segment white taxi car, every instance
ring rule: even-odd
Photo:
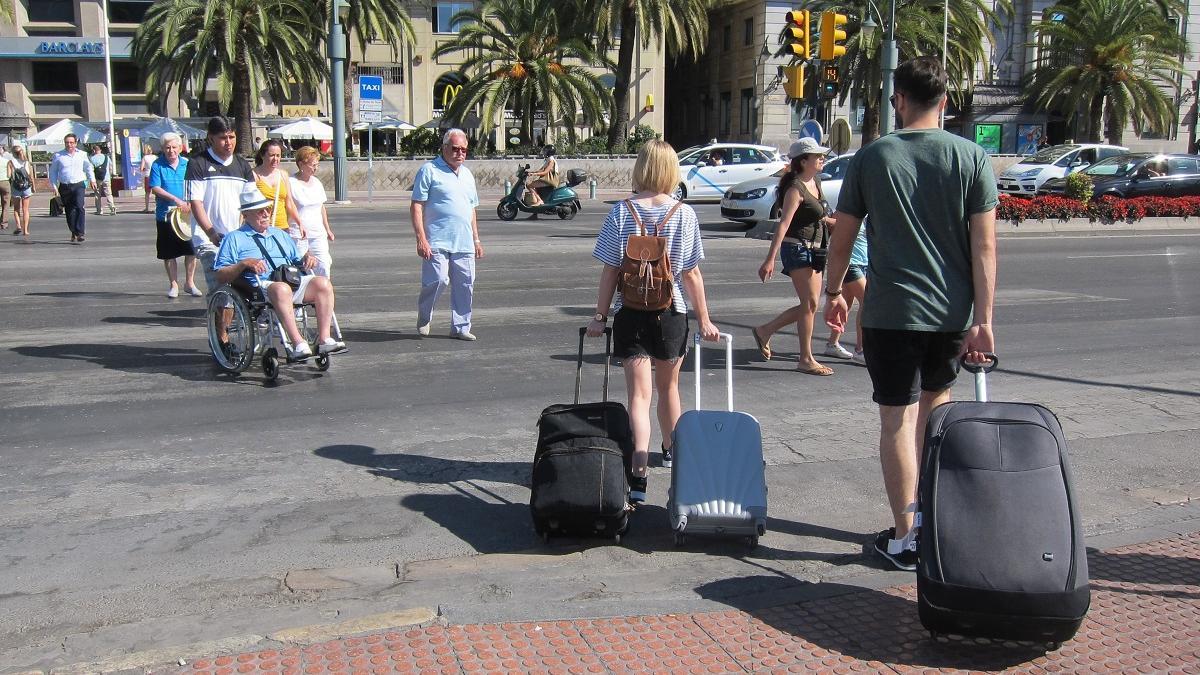
[[[760,221],[779,219],[779,206],[776,202],[776,193],[779,180],[786,171],[786,166],[770,176],[755,179],[735,185],[726,192],[721,202],[721,213],[724,218],[753,226]],[[823,193],[831,208],[836,208],[840,188],[853,151],[827,161],[821,175]]]
[[[751,179],[770,176],[788,165],[777,148],[770,146],[730,143],[711,143],[706,145],[690,147],[678,153],[680,166],[681,182],[673,195],[679,199],[719,199],[730,187]]]

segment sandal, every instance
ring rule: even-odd
[[[770,360],[772,356],[772,351],[768,340],[764,341],[757,332],[757,327],[752,328],[752,334],[756,343],[759,352],[764,360]]]
[[[805,374],[817,376],[831,376],[835,373],[833,369],[821,364],[817,364],[815,367],[806,369],[801,367],[797,368],[798,372]]]

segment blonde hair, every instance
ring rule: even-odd
[[[673,193],[680,181],[678,157],[673,147],[665,141],[655,139],[647,142],[639,152],[633,168],[632,180],[634,191],[639,192],[645,191],[663,194]]]
[[[295,160],[298,165],[308,162],[315,157],[319,160],[320,156],[320,151],[311,146],[303,146],[296,151]]]

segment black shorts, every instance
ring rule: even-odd
[[[869,328],[863,327],[863,346],[866,365],[873,384],[873,400],[880,405],[905,406],[918,402],[920,391],[938,392],[953,386],[959,370],[959,354],[967,332],[931,332]]]
[[[641,356],[646,356],[665,361],[680,358],[686,355],[689,335],[687,315],[673,312],[671,308],[658,311],[641,311],[622,307],[615,316],[613,326],[614,356],[625,359]]]

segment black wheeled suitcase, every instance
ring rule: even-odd
[[[953,634],[988,638],[1062,643],[1074,636],[1089,609],[1090,597],[1086,552],[1064,436],[1057,417],[1045,407],[1036,404],[988,402],[985,374],[997,365],[994,355],[988,366],[963,365],[975,375],[976,401],[950,402],[933,410],[926,429],[919,493],[917,596],[921,623],[932,635]]]
[[[628,526],[628,475],[633,452],[633,440],[628,413],[622,404],[607,400],[611,354],[611,329],[605,328],[605,366],[602,402],[579,403],[585,333],[586,329],[580,328],[574,403],[551,405],[543,410],[538,421],[539,433],[532,471],[530,506],[535,529],[544,540],[553,534],[589,535],[611,537],[618,541]]]
[[[52,196],[49,205],[49,217],[57,217],[63,215],[64,211],[60,199],[56,196]]]

